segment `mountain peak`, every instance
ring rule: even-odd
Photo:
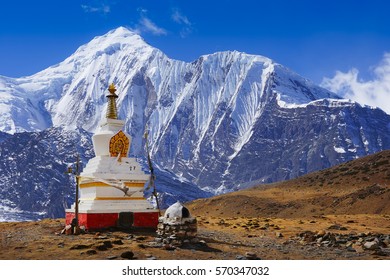
[[[147,57],[156,49],[146,43],[142,37],[137,33],[122,26],[111,30],[103,35],[94,37],[92,40],[81,46],[70,56],[60,63],[52,66],[33,75],[32,77],[39,77],[44,79],[62,76],[66,76],[67,77],[82,73],[81,69],[89,69],[94,68],[96,71],[103,67],[108,57],[115,56],[114,61],[119,57],[116,56],[130,56],[134,57],[144,55]]]
[[[116,50],[121,49],[128,48],[128,47],[137,49],[142,48],[153,48],[149,45],[148,45],[140,35],[122,26],[112,30],[101,36],[97,36],[87,43],[78,48],[75,54],[81,54],[85,56],[86,52],[91,53],[101,52],[102,51],[106,53],[108,52],[111,53]]]
[[[272,65],[270,64],[278,65],[273,60],[267,57],[260,55],[254,54],[250,54],[243,52],[242,52],[235,50],[231,51],[227,50],[229,51],[220,51],[210,54],[206,54],[199,57],[204,61],[211,60],[222,62],[226,62],[228,63],[232,61],[239,61],[243,63],[247,62],[248,64],[250,61],[254,62],[258,62],[263,63],[267,65]]]
[[[121,26],[119,27],[111,30],[105,34],[100,36],[96,36],[95,38],[102,38],[114,40],[125,40],[129,38],[130,38],[133,40],[140,40],[144,42],[143,38],[136,32],[129,29],[125,27]]]
[[[134,35],[132,34],[138,35],[137,33],[131,30],[130,29],[123,26],[120,26],[118,27],[114,29],[113,29],[106,34],[110,33],[114,33],[125,34]]]

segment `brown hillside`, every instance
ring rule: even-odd
[[[389,150],[377,154],[346,163],[292,180],[268,185],[263,185],[233,193],[195,201],[187,204],[192,215],[197,217],[198,235],[199,243],[184,243],[180,246],[156,246],[158,239],[155,232],[144,232],[113,230],[97,232],[89,232],[79,235],[62,235],[58,233],[65,227],[64,219],[36,221],[32,222],[0,223],[0,260],[11,259],[111,259],[206,259],[296,259],[341,260],[363,259],[367,260],[390,259],[390,154]]]
[[[387,150],[359,159],[341,164],[331,168],[308,174],[298,178],[278,183],[262,185],[247,189],[210,198],[197,200],[188,204],[189,209],[194,213],[201,216],[208,215],[227,217],[237,216],[250,217],[263,216],[270,216],[284,218],[301,218],[321,215],[360,214],[390,214],[390,151]]]

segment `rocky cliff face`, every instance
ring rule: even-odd
[[[77,147],[77,139],[94,132],[104,114],[108,83],[115,82],[119,96],[117,102],[120,118],[126,120],[125,128],[133,138],[131,154],[144,160],[145,156],[143,133],[148,130],[152,158],[161,177],[162,193],[169,201],[179,197],[183,200],[238,189],[251,185],[254,181],[272,182],[291,178],[378,151],[390,148],[390,116],[378,109],[366,107],[339,97],[265,57],[237,52],[222,52],[203,56],[191,63],[170,59],[160,51],[146,44],[141,37],[124,28],[118,28],[82,46],[66,60],[32,76],[15,79],[0,76],[0,130],[15,136],[0,135],[1,147],[7,147],[9,153],[18,153],[7,141],[18,143],[24,138],[20,135],[29,135],[33,138],[42,133],[49,133],[53,130],[62,132],[51,140],[55,144],[64,135],[78,131],[73,140]],[[67,150],[60,154],[48,150],[44,158],[31,156],[37,160],[28,167],[32,170],[47,167],[57,161],[66,162]],[[11,193],[20,191],[20,182],[9,181],[0,182],[3,187],[2,197],[13,201]],[[15,180],[27,180],[19,170],[22,166],[15,166]],[[42,178],[34,183],[43,188],[47,182]],[[9,162],[7,155],[2,150],[2,162]],[[90,142],[85,142],[85,153],[91,149]],[[4,163],[0,175],[8,174]],[[59,191],[53,189],[52,193],[61,196]],[[50,167],[58,171],[59,165]],[[61,141],[71,141],[64,136]],[[38,191],[35,197],[43,197]],[[13,206],[21,206],[18,201]]]

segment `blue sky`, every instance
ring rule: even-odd
[[[333,0],[322,1],[304,0],[298,1],[276,0],[222,0],[218,1],[190,0],[103,0],[37,1],[8,0],[1,3],[0,32],[0,76],[18,77],[33,74],[63,60],[70,55],[81,45],[88,42],[95,36],[101,35],[119,26],[124,26],[139,32],[149,44],[161,50],[171,58],[188,61],[193,61],[201,55],[226,50],[236,50],[266,56],[300,74],[335,91],[344,91],[344,95],[353,97],[357,88],[365,88],[368,82],[383,82],[383,71],[390,63],[390,15],[390,1],[382,0],[361,1]]]

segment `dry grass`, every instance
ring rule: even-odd
[[[390,151],[386,151],[339,165],[335,167],[309,174],[292,180],[265,185],[261,185],[248,189],[206,199],[197,200],[188,204],[189,208],[198,215],[206,215],[210,214],[218,216],[228,217],[240,215],[245,217],[270,216],[289,218],[311,217],[316,215],[349,214],[390,214]]]
[[[390,151],[385,151],[380,153],[317,172],[289,181],[256,187],[207,199],[200,199],[187,204],[191,214],[198,218],[198,237],[203,243],[170,250],[149,246],[156,238],[155,232],[111,231],[66,236],[57,234],[64,228],[64,219],[11,223],[0,223],[0,259],[121,259],[121,254],[126,251],[132,251],[136,259],[234,259],[249,252],[255,253],[262,259],[390,259],[390,256],[379,256],[371,251],[358,250],[354,252],[348,252],[339,247],[327,248],[311,245],[307,246],[296,241],[296,236],[306,231],[315,232],[325,231],[340,234],[357,234],[361,233],[390,234],[390,161]],[[112,246],[100,250],[105,242],[109,242]],[[335,225],[339,225],[343,230],[331,228]]]

